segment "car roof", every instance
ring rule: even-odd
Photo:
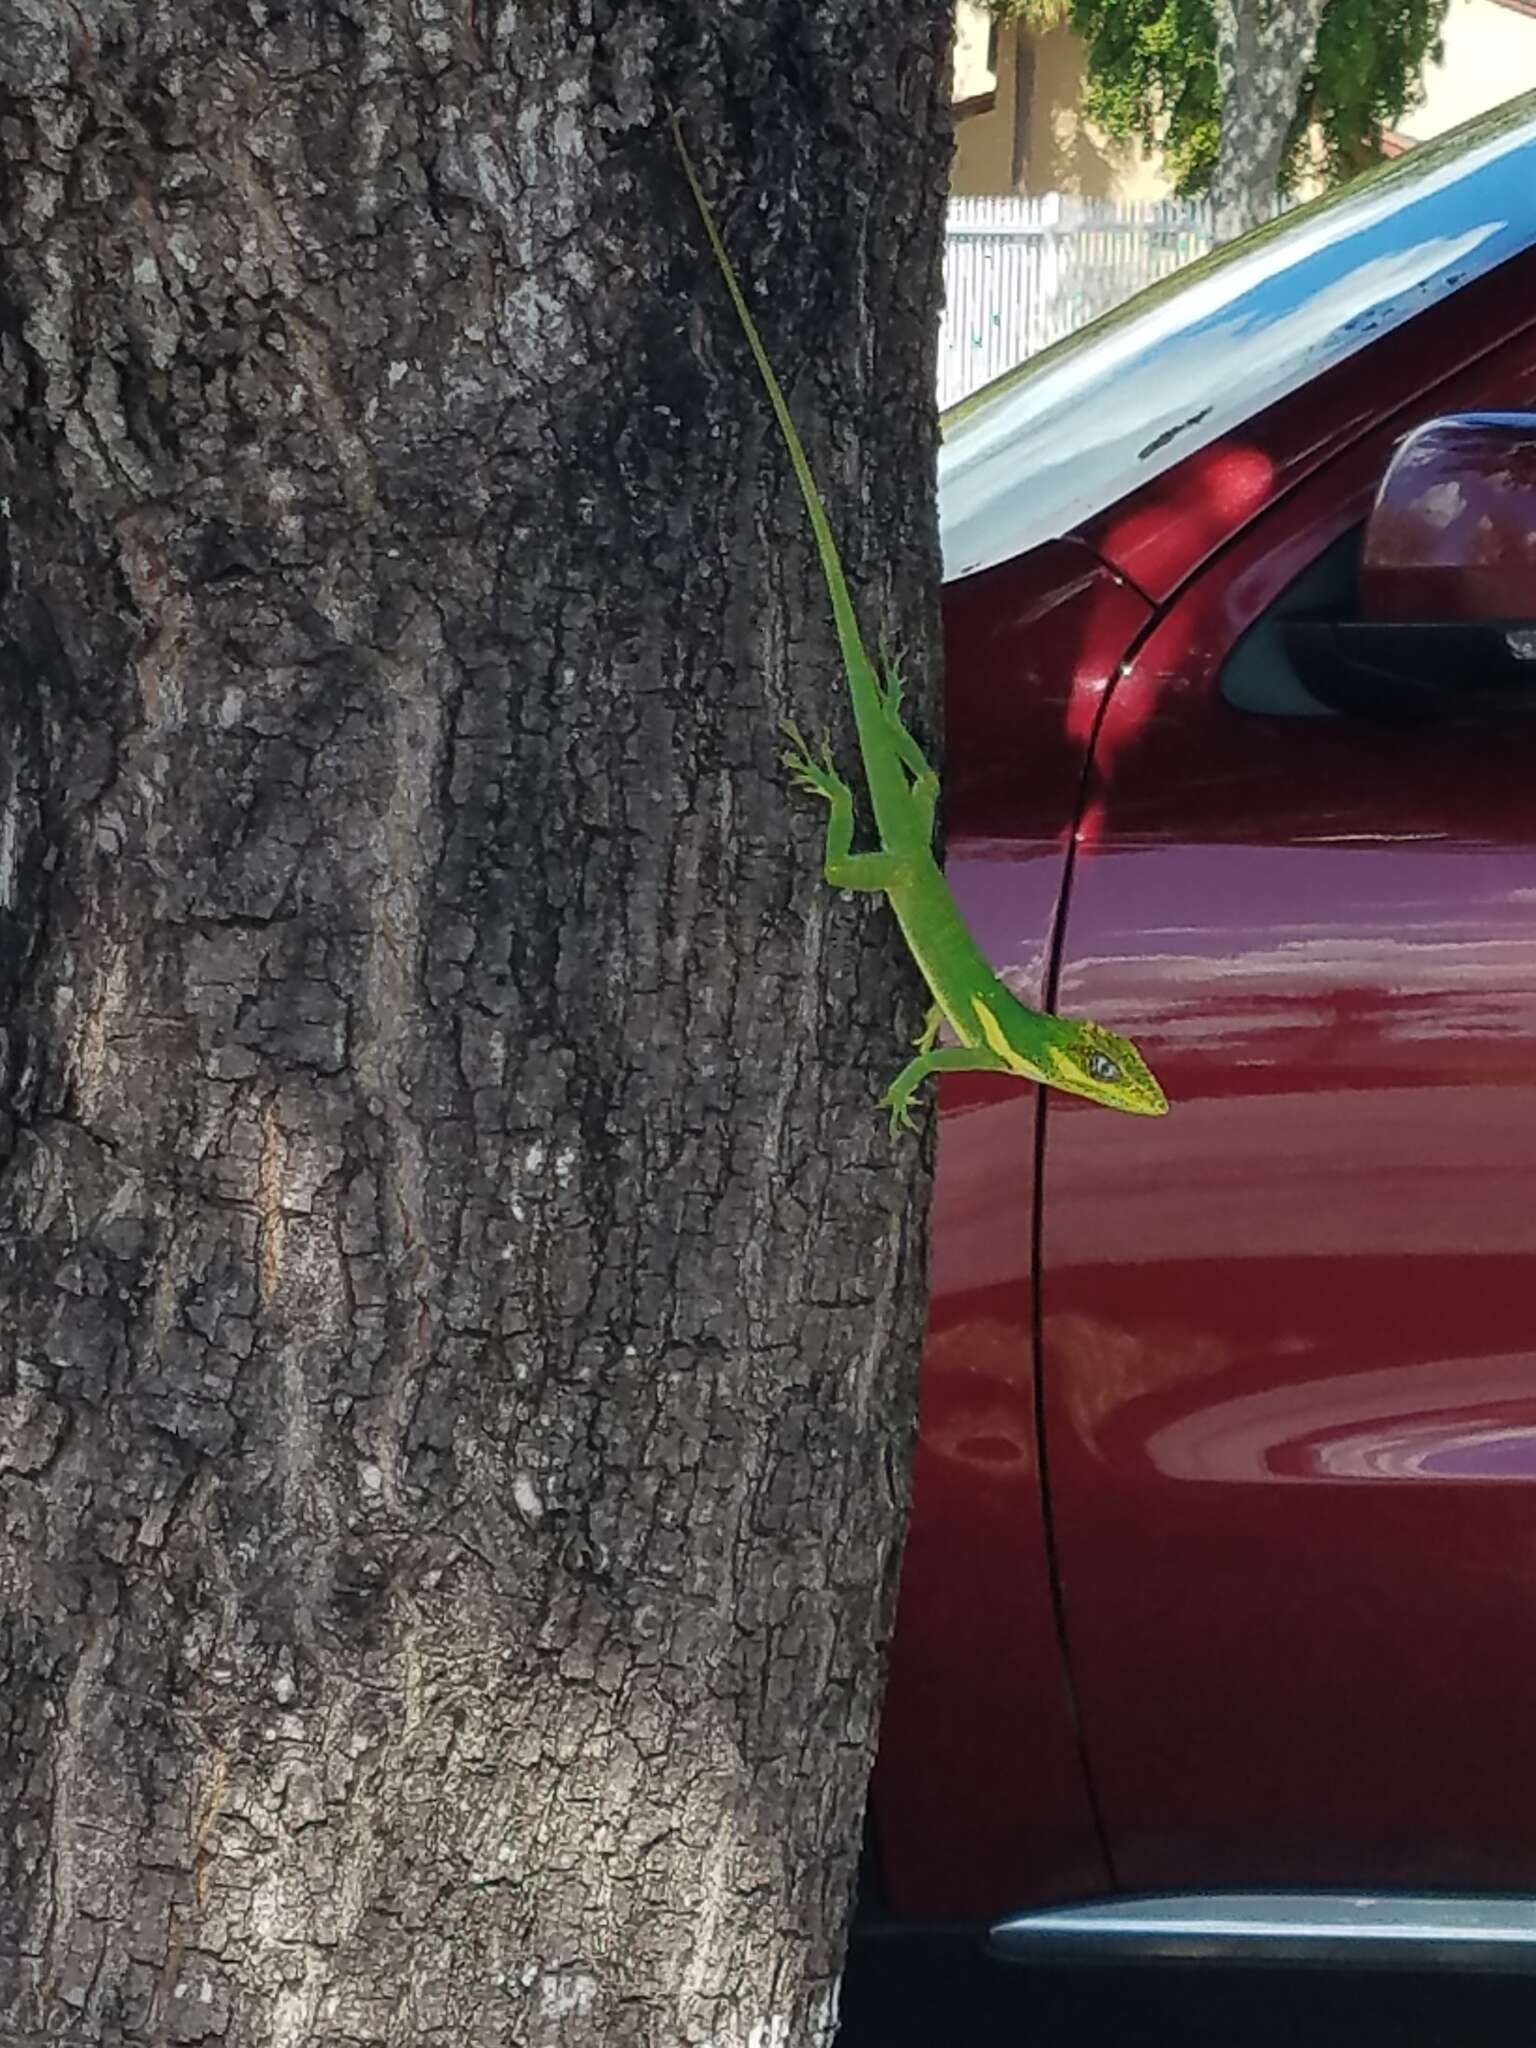
[[[939,464],[939,502],[945,578],[952,581],[1061,536],[1375,339],[1536,242],[1536,93],[1529,93],[1190,265],[969,397],[945,414]]]

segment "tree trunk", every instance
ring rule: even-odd
[[[823,888],[817,809],[787,796],[778,719],[848,735],[841,683],[800,508],[672,155],[665,108],[680,107],[809,440],[866,614],[906,639],[923,717],[934,711],[933,360],[944,171],[947,8],[938,0],[574,0],[0,0],[0,452],[6,544],[0,711],[0,2028],[97,2044],[626,2043],[771,2048],[827,2039],[889,1615],[923,1302],[926,1146],[890,1140],[872,1105],[922,1007],[884,908]]]
[[[1215,0],[1218,81],[1221,109],[1221,135],[1211,190],[1217,239],[1228,240],[1269,217],[1277,198],[1285,154],[1306,76],[1315,51],[1319,24],[1327,0]]]

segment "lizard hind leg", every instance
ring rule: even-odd
[[[819,752],[814,752],[794,724],[786,720],[783,728],[791,744],[781,757],[796,785],[829,804],[823,866],[824,879],[833,887],[853,890],[880,891],[887,889],[901,868],[897,857],[886,852],[854,853],[852,847],[854,824],[852,790],[832,763],[829,744],[825,740]]]
[[[904,690],[901,657],[890,651],[882,636],[876,685],[880,706],[898,757],[912,779],[912,795],[921,815],[925,836],[931,841],[940,786],[939,777],[901,717],[900,708]]]

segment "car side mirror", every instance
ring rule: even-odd
[[[1441,714],[1472,699],[1523,691],[1536,708],[1536,414],[1479,413],[1441,417],[1417,427],[1395,450],[1365,528],[1359,580],[1360,618],[1346,621],[1292,620],[1285,629],[1286,646],[1310,692],[1337,711],[1390,719]]]

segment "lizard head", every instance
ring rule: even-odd
[[[1045,1016],[1025,1009],[1003,990],[988,996],[973,996],[973,1008],[985,1043],[1011,1072],[1083,1096],[1100,1104],[1138,1115],[1165,1115],[1169,1106],[1161,1087],[1130,1040],[1090,1020]]]
[[[1090,1020],[1059,1019],[1065,1030],[1050,1041],[1046,1051],[1054,1071],[1051,1076],[1054,1085],[1130,1114],[1153,1116],[1166,1114],[1169,1106],[1162,1088],[1131,1041]]]

